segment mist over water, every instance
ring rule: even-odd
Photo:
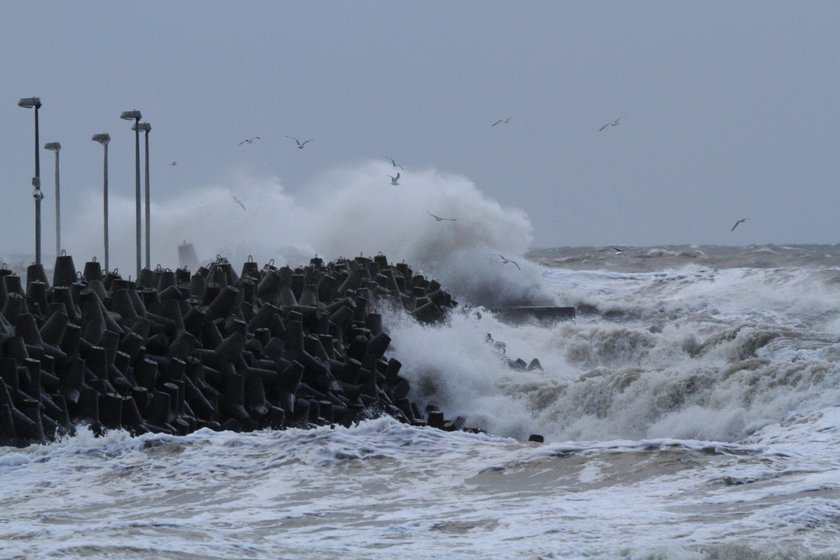
[[[152,266],[177,267],[177,246],[185,241],[194,245],[202,264],[222,255],[238,267],[250,257],[263,265],[273,259],[276,264],[302,265],[316,254],[329,260],[341,257],[384,254],[393,262],[405,261],[416,271],[438,280],[458,298],[489,306],[517,303],[552,303],[555,297],[542,284],[538,267],[523,258],[532,243],[532,226],[523,211],[504,207],[487,197],[468,179],[431,170],[403,170],[399,185],[391,186],[388,176],[394,169],[383,162],[371,162],[327,171],[292,195],[278,178],[238,175],[225,184],[212,185],[177,196],[165,203],[152,203]],[[80,260],[97,254],[102,261],[102,238],[101,215],[100,193],[92,191],[82,194],[87,198],[81,214],[68,221],[67,248]],[[135,200],[116,196],[110,205],[112,266],[126,272],[135,270]],[[505,265],[499,255],[516,261],[521,270],[511,263]],[[431,214],[457,221],[436,221]]]

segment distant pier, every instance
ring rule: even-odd
[[[576,312],[574,307],[552,306],[512,306],[501,308],[495,308],[489,309],[499,318],[504,321],[512,323],[522,323],[530,321],[550,322],[570,320],[575,318]]]

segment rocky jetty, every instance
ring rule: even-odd
[[[400,375],[401,362],[386,355],[390,342],[377,309],[385,305],[401,306],[422,323],[439,322],[456,303],[437,282],[416,274],[404,263],[391,265],[383,255],[325,262],[316,256],[305,268],[275,267],[272,262],[261,267],[250,258],[238,272],[222,257],[192,273],[185,269],[143,270],[137,281],[123,279],[114,271],[102,271],[98,261],[87,262],[80,273],[68,255],[56,259],[52,284],[39,263],[28,266],[25,282],[10,270],[0,270],[0,445],[24,445],[51,440],[85,423],[95,431],[122,428],[136,434],[155,432],[186,434],[201,428],[238,431],[333,424],[349,425],[363,418],[385,413],[407,423],[461,430],[464,419],[447,420],[434,406],[422,411],[409,397],[409,382]]]

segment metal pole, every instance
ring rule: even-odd
[[[55,204],[56,210],[56,257],[61,256],[61,238],[60,215],[60,150],[55,150],[55,196],[56,200]]]
[[[104,142],[104,189],[103,193],[104,209],[104,260],[106,272],[110,270],[109,265],[109,243],[108,210],[108,143]]]
[[[139,116],[135,120],[135,135],[136,191],[136,274],[135,281],[139,279],[141,268],[141,198],[140,175],[140,159],[139,136]]]
[[[35,106],[35,177],[33,181],[35,189],[34,193],[36,221],[35,225],[36,229],[36,263],[41,265],[41,200],[43,197],[40,188],[40,167],[39,148],[40,144],[39,139],[39,106]]]
[[[151,270],[150,261],[150,189],[149,166],[149,130],[147,127],[145,134],[145,229],[145,241],[146,247],[145,256],[146,268]]]

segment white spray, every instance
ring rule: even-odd
[[[383,253],[393,262],[405,261],[417,271],[438,280],[457,297],[473,303],[492,305],[515,303],[551,303],[554,299],[550,291],[543,287],[538,268],[523,258],[532,240],[532,227],[523,211],[504,207],[486,197],[467,179],[430,170],[407,170],[396,187],[386,178],[391,166],[381,161],[334,170],[314,179],[301,195],[290,195],[278,179],[235,176],[226,186],[213,186],[185,193],[163,204],[152,204],[152,266],[177,267],[177,246],[185,241],[193,243],[203,263],[221,254],[237,265],[251,256],[258,262],[296,265],[305,263],[316,254],[328,259]],[[117,196],[111,200],[111,262],[123,271],[134,271],[134,200]],[[91,189],[83,211],[69,227],[67,247],[82,260],[102,253],[100,229],[90,226],[101,222],[98,194]],[[430,214],[451,218],[455,221],[437,221]],[[504,263],[502,256],[517,263]]]

